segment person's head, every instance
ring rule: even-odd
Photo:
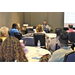
[[[17,29],[17,25],[18,24],[14,23],[12,24],[12,28],[13,28]]]
[[[55,34],[56,32],[57,36],[59,36],[62,30],[63,29],[56,29]]]
[[[38,25],[36,28],[36,32],[43,32],[43,29],[42,25]]]
[[[1,61],[10,62],[15,62],[13,61],[17,60],[17,62],[21,62],[28,61],[26,57],[25,58],[25,54],[24,51],[18,39],[14,37],[10,37],[12,36],[9,37],[6,39],[4,41],[1,45],[0,54],[0,63]]]
[[[20,30],[20,25],[21,24],[17,23],[17,29]]]
[[[59,39],[60,45],[61,47],[66,46],[68,43],[68,33],[66,31],[62,30],[62,33],[61,31]]]
[[[45,26],[47,23],[45,19],[43,23]]]
[[[0,36],[5,37],[8,35],[9,28],[8,28],[5,26],[4,26],[0,28]]]
[[[68,29],[73,29],[73,24],[69,24],[68,27]]]

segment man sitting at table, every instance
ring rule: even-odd
[[[14,33],[18,33],[16,34],[19,35],[19,33],[17,29],[17,24],[15,22],[12,26],[12,30],[11,28],[10,33],[11,36],[15,36]]]
[[[70,32],[74,32],[73,28],[73,24],[69,24],[68,27],[69,30],[67,30],[68,34]]]
[[[43,29],[46,28],[50,29],[49,30],[50,32],[51,28],[48,24],[47,26],[47,23],[45,19],[42,26],[43,26]]]
[[[61,48],[60,49],[55,51],[52,55],[49,61],[50,62],[63,62],[64,61],[64,57],[66,53],[73,51],[69,46],[68,48],[68,33],[63,30],[60,35],[59,39],[59,43]]]

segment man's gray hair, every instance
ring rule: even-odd
[[[4,26],[0,28],[0,36],[5,36],[3,35],[8,34],[9,28],[5,26]]]

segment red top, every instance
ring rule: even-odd
[[[74,32],[73,29],[69,29],[69,30],[66,31],[68,32]]]

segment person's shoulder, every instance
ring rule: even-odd
[[[44,24],[40,25],[43,26],[43,25]]]
[[[59,49],[54,52],[55,53],[59,53],[61,49]]]
[[[17,29],[14,29],[14,31],[19,32]]]
[[[61,54],[60,54],[59,50],[55,50],[57,51],[54,51],[49,61],[50,62],[55,62],[59,60]]]

